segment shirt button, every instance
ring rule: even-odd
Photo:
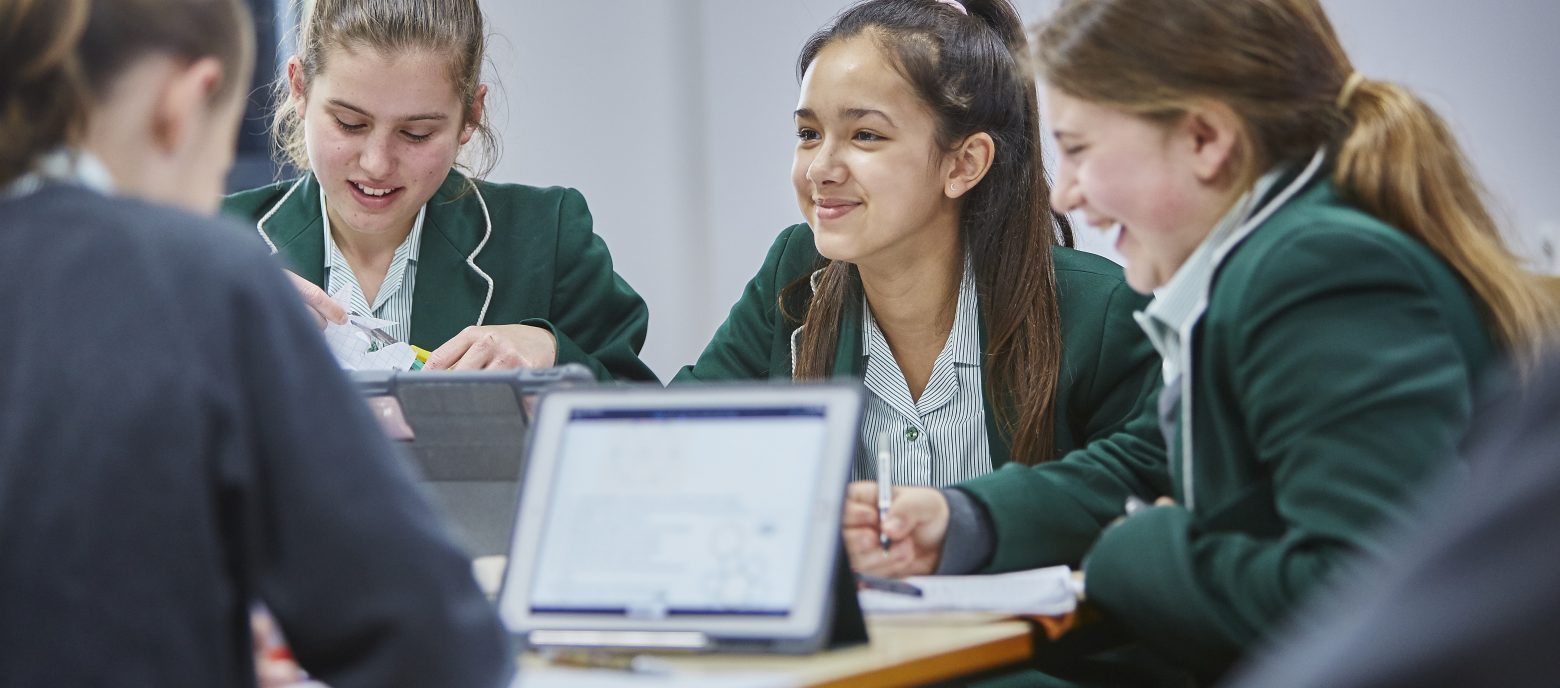
[[[915,442],[920,435],[920,431],[913,426],[907,426],[904,432],[904,436],[908,442]]]

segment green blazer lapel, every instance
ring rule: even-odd
[[[277,202],[264,212],[255,227],[284,261],[289,270],[317,285],[322,285],[324,260],[323,243],[323,226],[320,205],[320,186],[312,174],[306,174],[290,187]]]
[[[492,228],[477,189],[472,186],[464,175],[452,170],[439,190],[429,202],[419,251],[413,300],[415,306],[410,326],[410,343],[430,350],[443,344],[468,326],[477,325],[491,305],[493,286],[490,276],[467,262],[469,257],[473,264],[490,237]]]
[[[832,378],[860,378],[864,375],[866,358],[863,352],[861,301],[853,301],[842,308],[841,320]],[[991,394],[986,394],[983,400],[985,421],[989,451],[994,468],[999,468],[1011,460],[1009,438],[998,430],[996,416],[991,405]],[[987,348],[987,333],[984,324],[984,310],[978,313],[983,377],[988,368],[984,361]],[[982,377],[985,385],[994,384],[989,378]]]
[[[981,404],[986,410],[986,441],[987,451],[991,452],[991,468],[1002,468],[1003,464],[1012,460],[1012,445],[1007,434],[997,428],[997,409],[991,406],[991,393],[985,389],[981,395]],[[991,370],[991,365],[987,365],[986,332],[986,309],[976,309],[974,315],[980,325],[980,374],[983,387],[992,383],[986,380],[986,371]],[[1062,402],[1057,399],[1053,404]]]

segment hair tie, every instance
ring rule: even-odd
[[[1340,91],[1336,100],[1337,107],[1341,110],[1347,110],[1349,104],[1355,92],[1358,88],[1366,79],[1360,72],[1354,70],[1345,81]]]
[[[936,2],[947,5],[952,7],[962,14],[968,16],[968,12],[965,6],[957,0],[936,0]]]

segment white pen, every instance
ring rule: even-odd
[[[891,502],[892,492],[892,472],[891,454],[888,448],[894,434],[890,431],[885,430],[879,432],[877,439],[877,474],[880,545],[885,552],[890,548],[890,540],[884,528]]]

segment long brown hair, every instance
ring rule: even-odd
[[[1271,165],[1304,158],[1325,145],[1333,162],[1333,182],[1346,200],[1428,246],[1445,260],[1478,296],[1501,343],[1525,368],[1535,362],[1539,347],[1560,325],[1560,315],[1549,279],[1526,272],[1504,244],[1486,205],[1482,189],[1446,123],[1420,99],[1396,84],[1358,77],[1318,0],[1070,0],[1036,28],[1040,69],[1049,85],[1073,96],[1159,121],[1176,120],[1196,98],[1210,98],[1229,104],[1246,126],[1237,161],[1241,180],[1250,181]]]
[[[1049,202],[1049,184],[1043,165],[1035,81],[1026,61],[1027,43],[1017,11],[1005,0],[972,0],[962,3],[968,14],[938,0],[870,0],[851,6],[806,42],[796,66],[799,80],[826,45],[859,35],[871,36],[935,118],[938,145],[947,151],[972,134],[986,132],[995,142],[995,157],[989,173],[965,196],[958,228],[973,267],[987,339],[982,368],[985,391],[999,429],[1010,434],[1013,460],[1029,465],[1052,458],[1055,397],[1061,363],[1062,344],[1051,248],[1054,243],[1072,244],[1071,230],[1065,219],[1053,215]],[[854,265],[834,260],[826,265],[802,317],[793,316],[800,292],[812,290],[805,277],[780,294],[782,312],[802,325],[794,379],[827,378],[834,363],[842,313],[863,297]]]
[[[0,0],[0,132],[0,186],[31,171],[41,156],[59,147],[79,145],[93,104],[127,68],[145,55],[158,54],[191,60],[211,56],[225,66],[223,81],[209,97],[214,104],[231,95],[246,81],[253,50],[253,36],[247,13],[237,0]]]
[[[368,48],[388,55],[418,49],[449,58],[448,76],[468,119],[481,81],[486,42],[483,14],[478,0],[293,0],[293,10],[300,17],[295,43],[305,91],[328,66],[328,58],[334,48]],[[277,159],[306,171],[309,167],[304,135],[287,75],[283,73],[272,86],[275,109],[272,120],[272,143]],[[498,144],[484,113],[480,120],[462,122],[475,127],[480,150],[472,170],[473,176],[483,177],[496,161]]]

